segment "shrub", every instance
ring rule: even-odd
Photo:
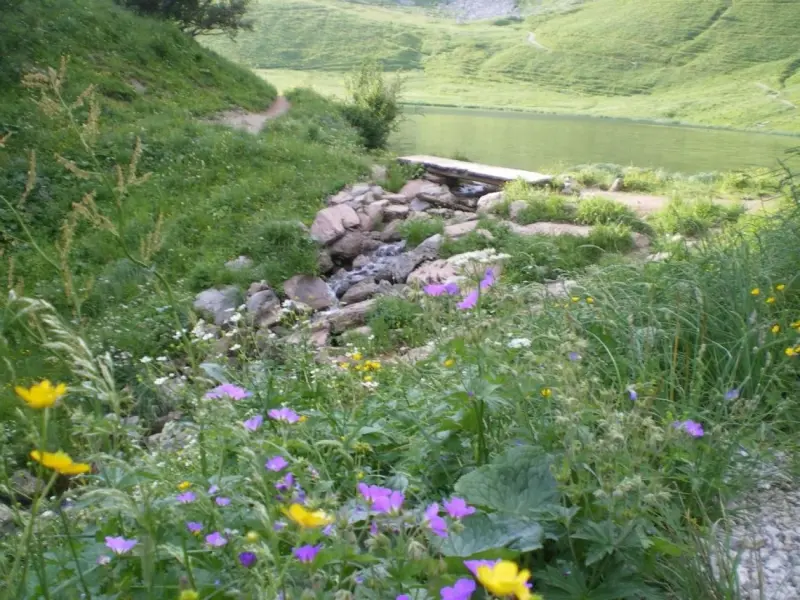
[[[218,33],[226,33],[233,38],[240,29],[252,29],[252,23],[244,17],[251,0],[173,0],[166,2],[162,0],[117,0],[118,3],[139,13],[176,22],[183,31],[193,37],[201,34]]]
[[[708,232],[711,228],[718,227],[727,222],[735,222],[744,211],[743,206],[739,205],[727,205],[715,203],[708,199],[689,201],[674,197],[663,210],[655,214],[652,218],[653,227],[661,233],[668,234],[679,234],[689,236],[695,236]]]
[[[622,253],[630,251],[633,247],[632,228],[626,224],[618,223],[611,224],[603,224],[593,227],[588,238],[589,244],[610,252]]]
[[[565,197],[535,188],[522,180],[516,180],[504,186],[504,197],[507,205],[517,201],[526,202],[528,206],[518,213],[517,221],[522,224],[528,224],[543,221],[550,221],[571,222],[573,218],[573,209]]]
[[[444,232],[444,223],[442,219],[438,218],[431,219],[413,219],[405,221],[402,225],[400,231],[402,236],[410,247],[415,247],[431,236]]]
[[[399,99],[403,82],[397,77],[392,82],[387,81],[377,61],[365,61],[346,81],[346,87],[350,99],[342,108],[344,116],[360,133],[363,145],[369,149],[380,149],[386,147],[390,135],[397,127],[401,111]]]

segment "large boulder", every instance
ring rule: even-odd
[[[393,242],[400,241],[402,237],[400,230],[403,221],[399,220],[395,220],[387,224],[386,226],[380,234],[380,240],[383,242]]]
[[[354,285],[345,292],[341,299],[343,303],[348,304],[357,303],[372,297],[379,291],[379,286],[373,280],[365,280]]]
[[[380,200],[371,203],[364,208],[364,214],[369,218],[369,226],[368,231],[374,229],[383,222],[383,216],[384,210],[388,205],[388,201],[384,200]],[[362,222],[362,229],[363,227],[363,220]]]
[[[444,230],[444,236],[451,238],[457,238],[462,237],[475,230],[480,222],[476,221],[468,221],[466,222],[458,223],[446,226]]]
[[[196,296],[193,306],[194,310],[205,317],[213,320],[215,325],[220,326],[227,323],[230,319],[241,300],[241,294],[238,288],[234,286],[229,286],[222,289],[217,289],[213,288],[202,291]]]
[[[408,206],[396,204],[393,204],[386,207],[383,212],[383,215],[386,220],[389,221],[400,219],[405,219],[408,215],[410,210]]]
[[[311,236],[322,244],[329,244],[343,236],[348,229],[352,229],[359,226],[360,220],[354,209],[345,204],[340,204],[335,206],[331,206],[318,212],[311,227]]]
[[[504,203],[504,192],[495,192],[484,195],[477,201],[477,213],[487,213],[491,212]]]
[[[276,323],[280,320],[280,300],[272,289],[265,289],[257,292],[248,298],[246,305],[248,316],[253,323],[259,327],[267,327]]]
[[[336,298],[333,292],[325,281],[317,277],[297,274],[283,284],[285,295],[292,300],[306,304],[315,310],[321,310],[333,306],[336,302]]]
[[[372,309],[375,303],[375,299],[370,299],[343,307],[339,309],[331,311],[326,314],[321,315],[320,321],[330,324],[332,333],[340,333],[351,328],[362,325],[366,322],[366,317]]]
[[[520,213],[528,207],[528,203],[522,200],[518,200],[513,202],[509,205],[509,215],[511,220],[515,221],[519,218]]]
[[[329,252],[325,249],[321,249],[318,254],[317,264],[320,273],[326,274],[333,270],[334,264],[331,256]]]
[[[359,255],[362,251],[365,238],[364,233],[357,231],[349,231],[342,237],[329,246],[329,252],[333,258],[338,258],[347,260],[352,259]]]

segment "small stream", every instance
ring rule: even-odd
[[[536,171],[544,171],[581,164],[610,163],[628,166],[659,168],[689,174],[763,166],[775,166],[789,148],[800,146],[800,137],[658,124],[616,119],[451,108],[417,107],[409,108],[404,121],[392,141],[392,150],[400,154],[431,154],[446,157],[465,157],[472,161]]]

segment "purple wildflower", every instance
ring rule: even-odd
[[[673,423],[673,427],[680,430],[683,430],[691,436],[697,438],[704,437],[704,431],[702,425],[698,422],[691,420],[686,420],[684,421],[677,421]]]
[[[373,485],[368,485],[362,482],[357,487],[359,492],[362,496],[369,504],[373,504],[378,498],[389,496],[393,490],[379,486]]]
[[[439,507],[438,503],[433,503],[427,507],[425,511],[425,518],[428,525],[434,534],[440,537],[444,538],[448,536],[447,525],[444,519],[439,516]]]
[[[248,419],[243,422],[243,426],[249,431],[254,432],[259,429],[263,422],[263,417],[260,415],[256,415]]]
[[[246,551],[240,553],[238,557],[240,563],[243,567],[247,568],[251,567],[255,563],[257,558],[255,553]]]
[[[217,505],[221,507],[228,506],[231,502],[230,498],[224,497],[217,497],[215,501]]]
[[[324,535],[329,537],[335,534],[335,526],[332,524],[327,524],[322,530],[323,535]]]
[[[450,516],[455,519],[460,519],[475,513],[475,508],[468,505],[464,499],[454,496],[449,500],[445,500],[443,503],[445,509]]]
[[[457,308],[461,310],[468,310],[474,308],[476,305],[479,297],[479,293],[476,289],[467,294],[462,301],[457,304]]]
[[[284,521],[280,520],[273,523],[273,530],[277,532],[281,531],[282,530],[287,527],[287,523]]]
[[[395,513],[399,511],[402,506],[404,499],[403,493],[399,491],[393,491],[388,495],[383,495],[376,498],[372,503],[372,508],[375,512],[382,513]]]
[[[436,283],[429,284],[423,287],[423,290],[427,295],[436,297],[444,295],[455,295],[460,291],[458,284],[454,282],[444,284]]]
[[[445,292],[449,295],[455,295],[459,293],[460,289],[457,283],[453,282],[449,282],[444,285]]]
[[[241,400],[245,398],[250,397],[252,393],[238,386],[228,383],[226,383],[218,386],[206,393],[206,398],[214,399],[229,398],[233,400]]]
[[[292,424],[297,422],[300,420],[300,416],[296,412],[291,409],[286,407],[283,407],[279,409],[273,409],[268,412],[268,416],[272,419]]]
[[[494,285],[495,281],[495,276],[493,268],[488,268],[485,273],[484,277],[480,282],[480,289],[485,290]]]
[[[314,546],[312,545],[306,545],[293,549],[293,554],[300,562],[309,563],[313,561],[322,548],[322,544]]]
[[[473,579],[463,578],[455,582],[455,584],[451,587],[443,587],[440,591],[442,600],[469,600],[476,588],[476,584]]]
[[[294,483],[294,475],[290,472],[285,475],[283,479],[275,483],[275,488],[280,491],[287,491],[293,487]]]
[[[215,484],[212,484],[208,489],[207,494],[208,492],[208,495],[212,496],[218,493],[219,491],[219,486]]]
[[[735,400],[739,398],[739,390],[734,388],[726,392],[725,397],[726,400],[730,401]]]
[[[274,472],[278,472],[282,470],[289,464],[282,456],[278,455],[269,458],[265,464],[266,469]]]
[[[175,497],[179,502],[183,504],[187,504],[195,501],[196,497],[195,493],[191,491],[187,491]]]
[[[573,362],[581,360],[581,355],[577,352],[573,351],[568,353],[568,357],[570,361],[574,361]]]
[[[105,539],[105,545],[113,552],[118,555],[126,554],[138,544],[138,540],[132,539],[128,540],[123,537],[115,537],[107,536]]]
[[[410,596],[404,594],[396,597],[396,600],[410,600]]]
[[[189,532],[196,535],[202,531],[203,527],[202,523],[196,522],[187,522],[186,525]]]
[[[377,522],[373,521],[372,521],[370,525],[370,534],[374,536],[376,536],[379,532],[379,530]]]
[[[205,540],[208,545],[214,547],[221,547],[227,544],[228,540],[224,537],[218,532],[214,532],[206,536]]]
[[[635,389],[632,386],[628,388],[629,397],[631,401],[636,401],[638,398],[638,394]]]
[[[484,566],[493,567],[500,560],[465,560],[464,563],[465,567],[474,575],[477,577],[478,573],[478,567]]]

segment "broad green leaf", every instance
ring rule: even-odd
[[[469,557],[487,551],[506,547],[519,552],[529,551],[542,548],[543,530],[540,524],[534,520],[504,515],[477,513],[462,520],[463,530],[457,533],[452,532],[442,543],[441,548],[442,553],[446,556]]]
[[[498,512],[513,515],[535,515],[549,505],[558,504],[560,496],[556,481],[550,472],[550,460],[536,448],[528,447],[515,447],[508,451],[494,462],[484,466],[462,477],[455,485],[455,492],[466,499],[468,503]]]

